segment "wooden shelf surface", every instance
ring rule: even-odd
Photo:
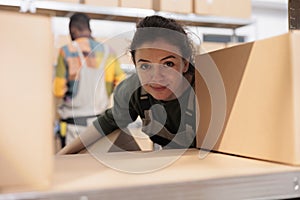
[[[104,164],[89,154],[81,154],[55,157],[55,162],[54,175],[51,187],[47,190],[43,191],[11,192],[7,191],[0,196],[2,198],[14,197],[14,199],[76,199],[80,198],[93,199],[128,199],[132,200],[139,199],[249,199],[257,198],[270,199],[280,199],[285,198],[300,197],[299,181],[300,179],[300,167],[297,167],[250,159],[216,153],[210,153],[203,159],[199,159],[199,149],[191,149],[178,156],[182,153],[177,150],[167,150],[159,151],[153,155],[148,153],[134,153],[135,157],[123,152],[119,153],[109,153],[106,161],[113,163],[110,167]],[[154,166],[158,163],[169,158],[174,158],[174,162],[160,169],[147,173],[128,173],[113,169],[124,166],[149,167]]]

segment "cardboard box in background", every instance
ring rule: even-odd
[[[157,11],[164,11],[169,12],[182,13],[189,14],[193,12],[193,0],[153,0],[153,9]]]
[[[112,7],[118,7],[119,3],[119,0],[84,0],[84,4],[90,5],[93,6],[97,6]]]
[[[202,15],[223,16],[223,17],[244,18],[251,18],[252,9],[252,5],[251,0],[194,0],[194,13]]]
[[[85,1],[83,0],[49,0],[52,1],[60,2],[69,3],[82,3]]]
[[[119,6],[122,7],[136,8],[149,9],[153,9],[153,0],[119,0]]]
[[[52,80],[53,66],[52,68],[53,39],[51,27],[51,17],[34,14],[27,14],[8,11],[0,11],[1,36],[0,39],[1,46],[0,63],[0,88],[1,92],[0,115],[0,184],[1,192],[9,191],[22,190],[26,188],[32,188],[39,189],[48,187],[51,179],[53,166],[53,123],[52,118],[53,114],[52,91]]]
[[[265,160],[296,165],[300,165],[300,71],[300,60],[299,56],[300,32],[298,31],[262,40],[244,44],[205,54],[197,56],[196,61],[196,65],[208,68],[216,66],[220,73],[223,79],[226,93],[226,104],[227,108],[225,122],[221,135],[213,149],[222,152]],[[206,135],[212,114],[212,101],[206,84],[198,73],[196,76],[196,93],[199,104],[200,112],[200,127],[197,131],[197,147],[210,149],[212,147],[203,143],[204,139],[213,138],[215,133]]]
[[[199,47],[199,53],[202,54],[214,51],[225,48],[226,47],[226,43],[216,42],[203,42]]]

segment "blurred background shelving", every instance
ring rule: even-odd
[[[148,15],[157,14],[174,18],[179,21],[185,24],[192,32],[196,34],[200,41],[205,41],[204,35],[206,36],[210,35],[232,36],[230,42],[241,42],[238,40],[242,37],[241,41],[246,42],[273,36],[286,32],[288,30],[287,17],[287,9],[288,5],[287,0],[222,0],[233,8],[244,5],[243,9],[247,8],[247,11],[238,12],[230,15],[224,11],[220,14],[215,10],[207,6],[208,4],[218,3],[218,0],[186,0],[188,1],[172,0],[179,3],[184,2],[193,8],[189,10],[185,9],[186,5],[182,6],[182,10],[170,12],[173,8],[166,11],[163,5],[164,0],[150,0],[138,1],[140,5],[134,5],[135,7],[128,7],[128,0],[104,0],[100,1],[94,0],[56,0],[0,0],[0,9],[21,12],[44,14],[52,16],[52,29],[55,40],[55,46],[62,44],[56,39],[61,36],[68,36],[68,21],[73,12],[82,12],[87,14],[92,18],[91,23],[94,37],[104,39],[110,38],[124,32],[133,30],[138,19],[142,18]],[[152,2],[156,1],[161,2],[161,10],[151,8]],[[199,10],[199,6],[204,5],[203,2],[207,2],[206,8],[208,11]],[[224,10],[230,9],[224,6]]]

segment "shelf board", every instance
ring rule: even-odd
[[[60,156],[55,156],[54,161],[54,168],[52,181],[50,187],[45,190],[36,190],[24,189],[20,192],[11,190],[7,191],[3,188],[0,193],[0,199],[57,199],[61,200],[86,199],[121,199],[126,200],[155,199],[183,199],[187,200],[196,199],[286,199],[300,197],[299,183],[300,171],[299,167],[291,166],[275,163],[212,152],[205,158],[199,158],[200,151],[196,149],[190,149],[184,152],[174,149],[172,150],[162,150],[155,152],[134,152],[130,153],[122,152],[117,152],[105,154],[101,153],[106,162],[95,159],[95,155],[85,154],[80,154]],[[128,166],[129,163],[136,167],[136,169],[141,170],[146,168],[150,171],[124,172],[122,166]],[[157,164],[166,162],[169,157],[169,163],[160,168],[154,168]],[[115,163],[112,165],[107,165],[111,163]]]
[[[234,29],[252,24],[254,22],[250,19],[242,19],[230,18],[211,16],[204,16],[193,14],[183,14],[163,12],[160,11],[158,12],[151,9],[126,8],[120,7],[103,7],[80,4],[51,1],[37,0],[31,2],[30,7],[32,12],[43,14],[49,14],[53,16],[64,17],[69,17],[72,13],[77,12],[82,12],[87,14],[93,19],[107,20],[114,21],[133,22],[137,22],[141,18],[151,15],[156,14],[161,15],[167,17],[171,17],[189,26],[201,26],[205,27],[226,28]],[[24,5],[24,1],[18,0],[0,0],[0,8],[9,9],[20,10],[20,6]],[[25,1],[26,3],[31,1]]]

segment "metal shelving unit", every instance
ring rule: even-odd
[[[71,13],[76,12],[82,12],[88,14],[91,18],[95,19],[115,21],[136,22],[140,18],[150,15],[157,14],[174,18],[179,21],[189,26],[198,26],[220,28],[225,28],[234,29],[252,24],[254,20],[248,19],[239,19],[226,17],[209,16],[205,16],[193,14],[184,14],[172,13],[157,11],[150,9],[127,8],[119,7],[103,7],[81,4],[69,3],[41,0],[0,0],[0,9],[13,10],[22,12],[26,12],[44,14],[48,14],[52,16],[64,17],[68,17]]]

